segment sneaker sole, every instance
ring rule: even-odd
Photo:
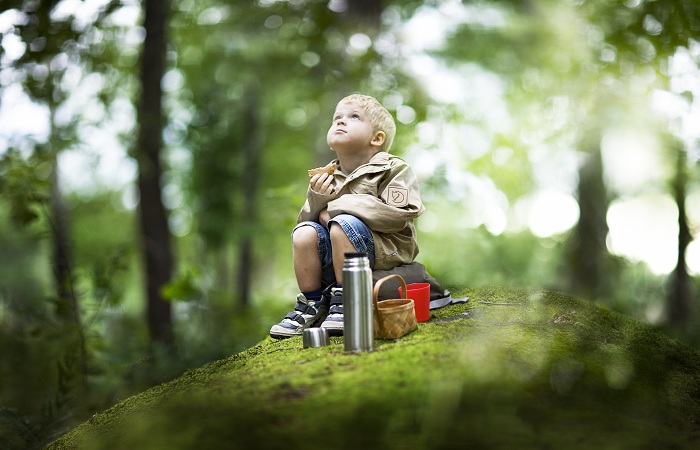
[[[299,329],[295,330],[279,326],[280,325],[276,325],[271,328],[269,333],[272,338],[277,339],[284,339],[302,335],[304,329],[300,327]]]

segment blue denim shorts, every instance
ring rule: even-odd
[[[370,266],[374,267],[375,256],[374,251],[374,243],[372,233],[369,227],[361,220],[354,216],[347,214],[341,214],[329,220],[328,228],[316,222],[307,221],[299,223],[294,229],[304,226],[311,226],[317,230],[319,255],[322,267],[322,281],[324,285],[335,283],[335,275],[332,256],[332,248],[329,230],[330,224],[334,222],[339,224],[342,228],[355,248],[357,252],[367,253],[370,262]]]

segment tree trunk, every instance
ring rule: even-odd
[[[606,217],[608,206],[608,200],[603,178],[602,160],[599,143],[595,142],[587,150],[587,158],[579,171],[578,199],[580,214],[578,223],[572,235],[569,250],[570,273],[569,277],[570,287],[574,293],[593,299],[601,297],[608,289],[610,280],[613,275],[609,272],[611,264],[606,242],[608,231]]]
[[[249,304],[254,261],[253,254],[253,234],[258,215],[257,210],[258,206],[257,197],[260,161],[262,149],[260,133],[260,120],[259,116],[260,104],[259,88],[254,85],[248,88],[243,120],[245,127],[246,137],[244,147],[244,160],[245,168],[242,181],[244,196],[244,214],[245,222],[242,228],[243,232],[239,251],[238,266],[237,299],[239,303],[244,306]]]
[[[88,359],[84,332],[81,319],[78,301],[74,288],[73,259],[69,236],[67,215],[59,184],[57,160],[54,153],[53,164],[50,176],[52,182],[50,205],[50,214],[51,234],[53,247],[52,260],[52,269],[57,295],[57,314],[65,327],[67,343],[64,361],[69,379],[60,381],[75,387],[79,392],[78,398],[83,398],[88,389]]]
[[[677,264],[670,278],[670,286],[667,303],[670,323],[673,327],[682,328],[691,323],[692,305],[692,293],[691,280],[687,270],[686,260],[685,256],[687,248],[692,240],[685,207],[687,183],[687,159],[686,152],[679,147],[675,179],[673,183],[673,190],[674,198],[678,208],[678,221],[679,227]]]
[[[173,268],[173,259],[167,215],[161,196],[161,179],[163,170],[161,163],[163,121],[161,81],[164,73],[166,48],[166,30],[168,11],[170,2],[166,0],[146,0],[144,4],[145,10],[144,26],[146,33],[141,59],[141,96],[138,112],[138,143],[137,156],[139,171],[138,184],[140,192],[140,201],[139,205],[143,252],[146,275],[147,309],[147,322],[152,344],[162,344],[169,348],[172,343],[172,328],[171,305],[161,294],[161,288],[171,279]]]

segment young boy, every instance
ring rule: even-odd
[[[424,211],[416,178],[413,172],[403,160],[388,153],[394,138],[396,127],[391,114],[373,97],[358,94],[346,97],[338,103],[327,138],[330,149],[336,153],[336,168],[332,176],[326,173],[313,175],[310,180],[306,201],[298,217],[298,224],[292,232],[293,264],[300,293],[294,310],[270,330],[271,337],[280,339],[302,334],[305,328],[319,325],[328,330],[331,335],[343,335],[342,278],[345,252],[363,252],[368,254],[372,269],[384,270],[413,261],[418,253],[418,248],[413,220]]]

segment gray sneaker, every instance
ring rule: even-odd
[[[275,339],[283,339],[295,336],[302,335],[304,329],[317,325],[325,319],[328,313],[328,306],[321,304],[321,301],[310,301],[301,293],[297,295],[297,302],[293,311],[287,314],[283,320],[270,328],[270,336]]]
[[[331,336],[342,336],[344,331],[343,299],[343,292],[342,288],[331,288],[331,296],[329,313],[321,325],[321,328],[326,329]]]

